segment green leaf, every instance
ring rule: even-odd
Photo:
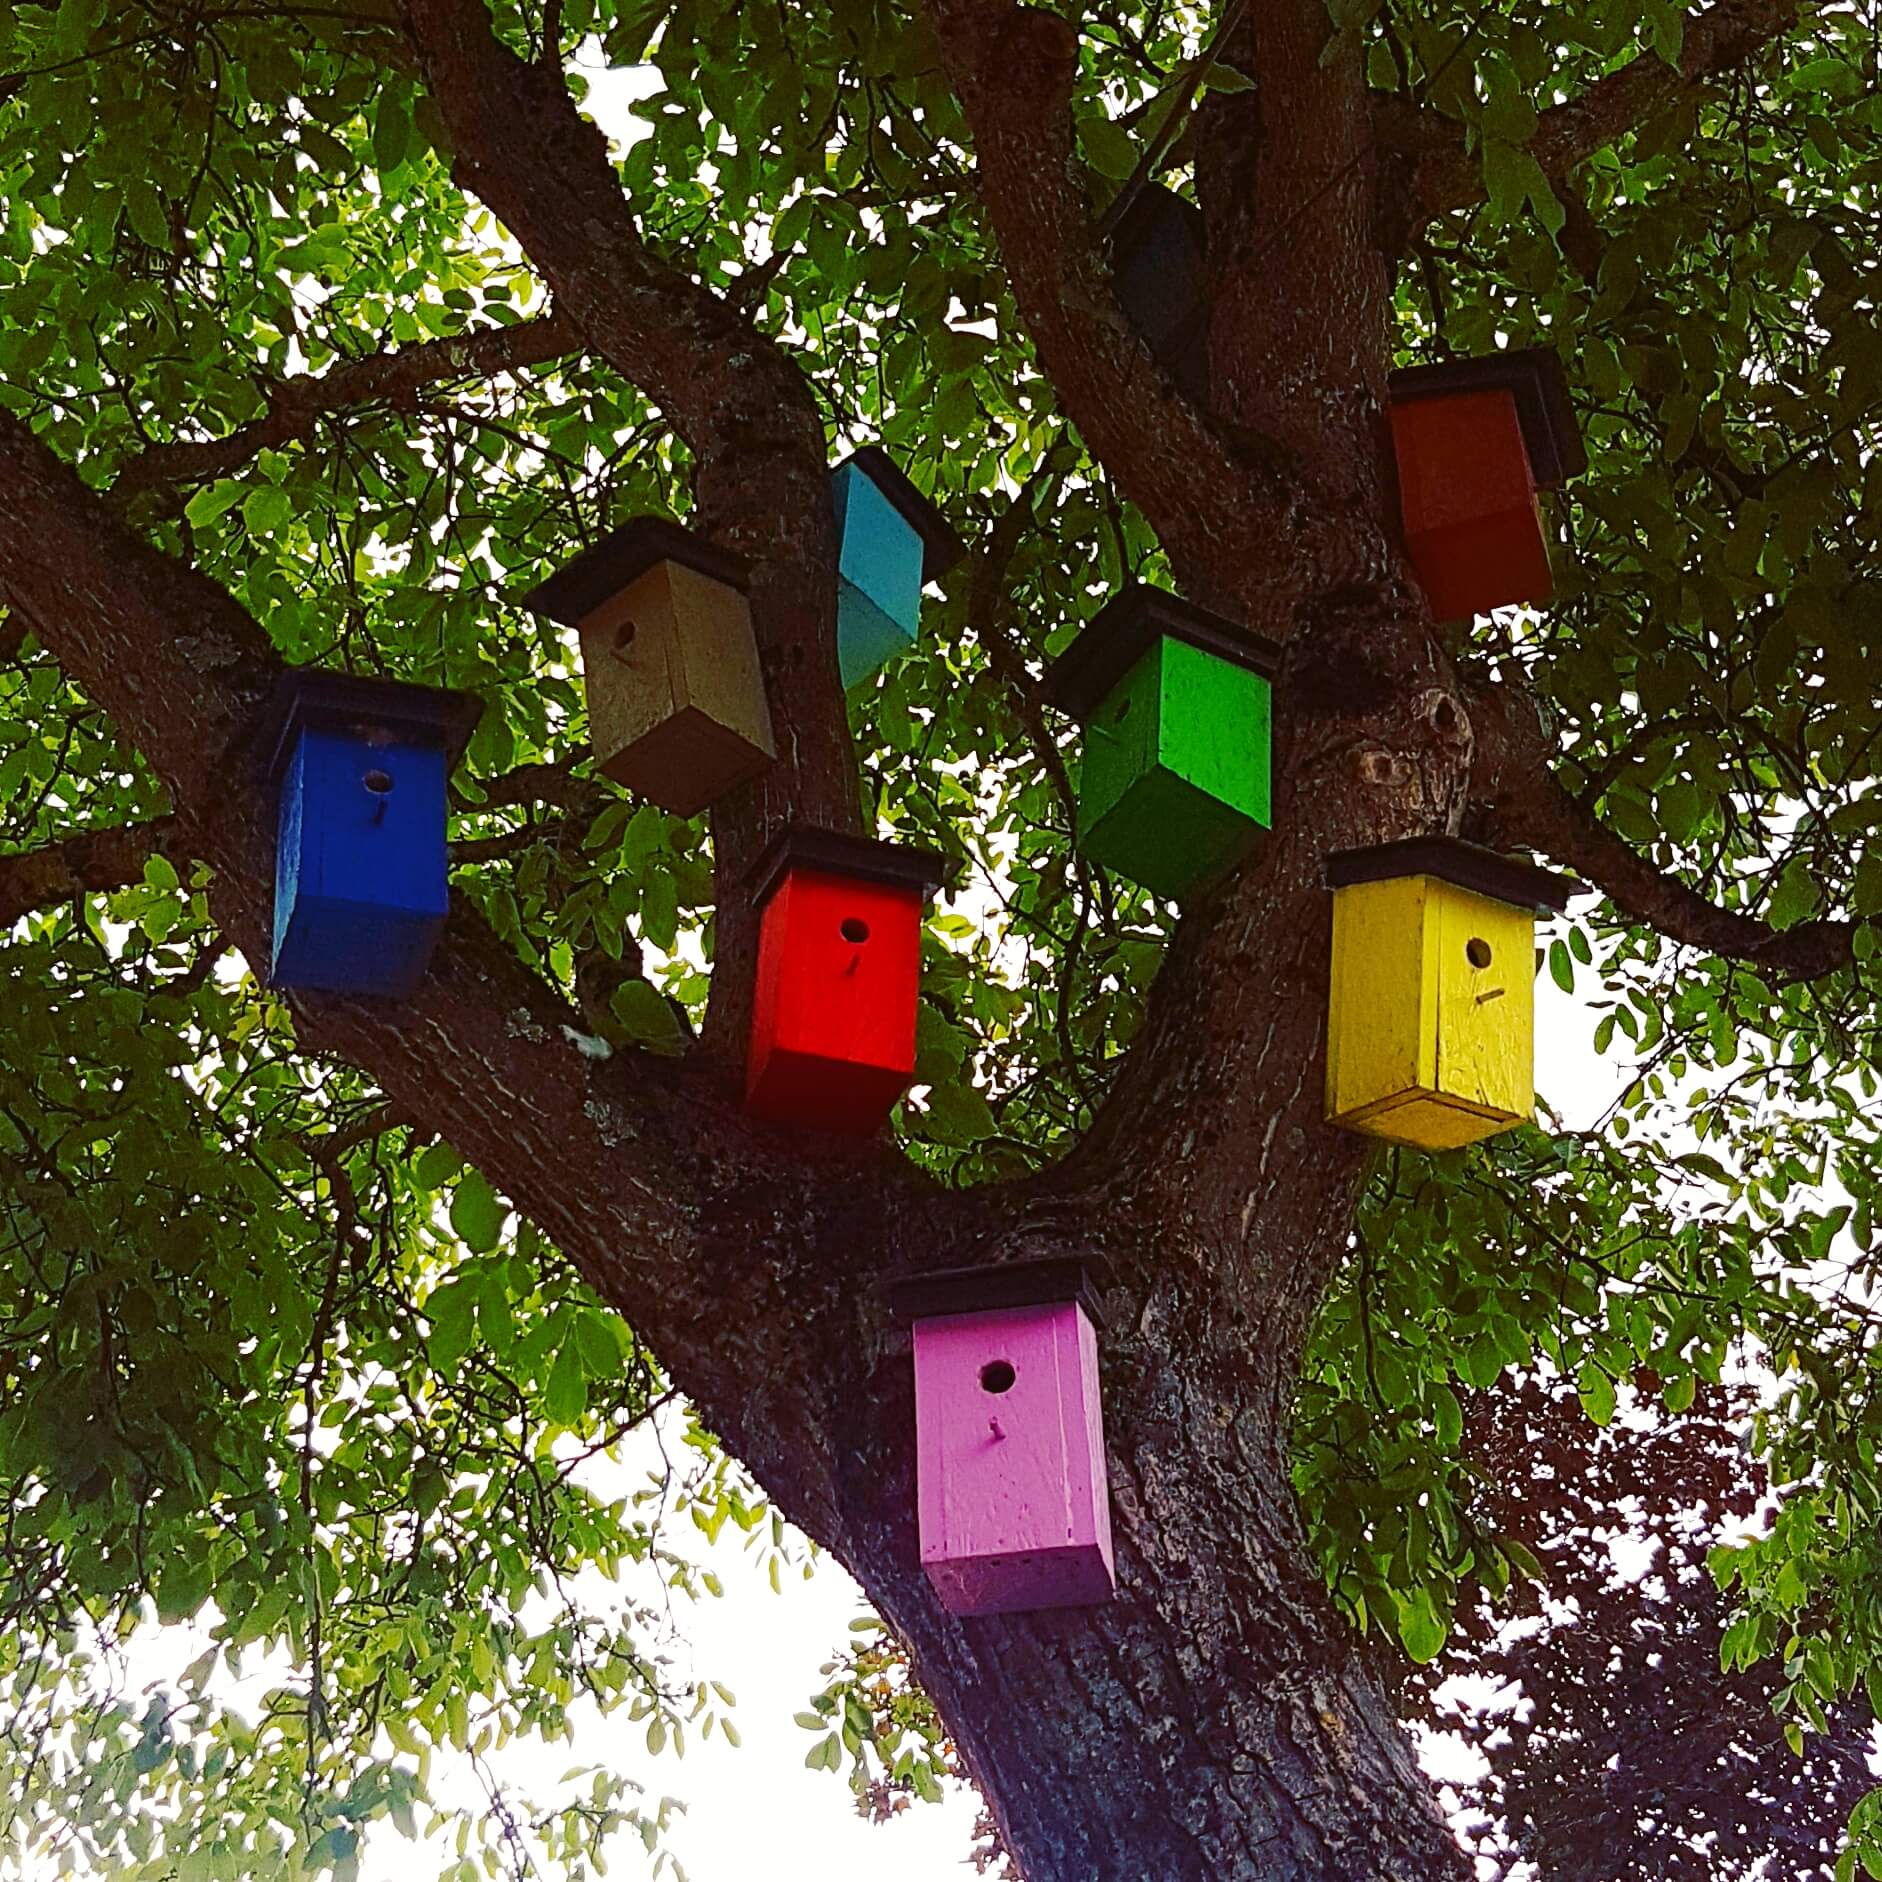
[[[1435,1659],[1442,1649],[1449,1632],[1449,1617],[1440,1614],[1428,1589],[1421,1586],[1403,1595],[1394,1590],[1399,1635],[1407,1653],[1416,1664],[1426,1664]]]
[[[1613,1379],[1593,1361],[1587,1361],[1580,1367],[1576,1379],[1577,1394],[1587,1416],[1597,1425],[1606,1426],[1613,1416],[1616,1406],[1616,1393]]]
[[[587,1378],[575,1343],[571,1340],[564,1343],[558,1352],[544,1389],[544,1409],[553,1423],[571,1428],[584,1417],[588,1402]]]
[[[468,1248],[477,1253],[489,1253],[498,1246],[507,1211],[488,1181],[477,1170],[467,1170],[457,1185],[450,1208],[450,1220],[454,1230]]]
[[[242,504],[244,521],[251,534],[270,535],[286,527],[293,515],[291,499],[285,491],[273,485],[264,484],[250,489]]]

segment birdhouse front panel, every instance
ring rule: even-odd
[[[868,880],[812,868],[790,868],[763,907],[747,1087],[747,1107],[758,1115],[811,1128],[864,1133],[876,1130],[913,1078],[924,892],[917,887]]]
[[[1263,675],[1174,637],[1157,639],[1097,708],[1087,724],[1079,797],[1081,845],[1090,856],[1161,895],[1179,900],[1208,887],[1252,853],[1270,822],[1271,682]]]
[[[840,465],[832,480],[839,536],[838,659],[843,686],[850,687],[911,647],[918,636],[925,548],[920,534],[856,460]]]
[[[1095,1331],[1075,1300],[915,1320],[914,1327],[920,1553],[932,1585],[949,1611],[965,1615],[1094,1604],[1112,1597],[1114,1576]]]
[[[1428,1150],[1456,1148],[1523,1123],[1533,1114],[1534,912],[1422,874],[1343,886],[1335,891],[1327,1083],[1327,1116],[1341,1125]]]
[[[1503,605],[1546,602],[1553,589],[1547,547],[1516,397],[1504,388],[1394,401],[1391,411],[1406,547],[1436,620],[1465,619]]]
[[[603,597],[579,622],[592,745],[604,775],[678,815],[693,816],[765,769],[775,756],[775,744],[749,607],[738,588],[676,560],[662,560],[647,568],[620,591]]]
[[[279,778],[273,984],[391,997],[409,996],[421,979],[447,913],[446,788],[448,761],[445,749],[311,726],[299,733]]]

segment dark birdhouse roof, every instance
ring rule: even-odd
[[[1390,374],[1389,391],[1395,403],[1502,389],[1513,394],[1536,486],[1554,489],[1586,469],[1587,460],[1560,359],[1551,347],[1537,347],[1402,369]]]
[[[388,737],[397,743],[443,748],[454,767],[482,715],[483,702],[473,693],[302,667],[281,674],[260,719],[260,748],[266,753],[269,777],[278,776],[302,731],[312,728],[366,736]]]
[[[1160,589],[1134,583],[1106,605],[1050,667],[1045,680],[1048,701],[1083,722],[1158,638],[1179,639],[1271,680],[1277,672],[1282,650],[1276,643]]]
[[[966,550],[964,542],[932,500],[925,496],[879,445],[863,446],[833,467],[833,475],[851,463],[871,481],[922,540],[924,546],[923,581],[937,580],[964,557]]]
[[[1326,881],[1334,888],[1421,875],[1431,876],[1458,887],[1513,906],[1530,906],[1544,913],[1561,913],[1582,884],[1538,865],[1454,837],[1426,836],[1332,853],[1326,860]]]
[[[1101,1260],[1093,1258],[1064,1257],[996,1263],[886,1280],[882,1292],[891,1317],[900,1324],[950,1315],[1077,1302],[1097,1328],[1104,1324],[1097,1291],[1105,1278]]]
[[[658,563],[672,561],[742,591],[748,580],[748,564],[742,555],[709,542],[670,519],[650,514],[632,519],[591,546],[522,598],[525,606],[564,625],[575,626],[602,603],[625,588]]]
[[[953,869],[947,858],[933,850],[844,834],[807,825],[791,825],[769,843],[750,873],[752,906],[762,908],[790,870],[810,869],[847,877],[916,889],[926,895],[949,882]]]

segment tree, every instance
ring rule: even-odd
[[[1458,1394],[1539,1359],[1601,1424],[1641,1363],[1676,1414],[1741,1351],[1784,1381],[1759,1439],[1782,1500],[1768,1533],[1715,1565],[1732,1593],[1729,1659],[1775,1656],[1798,1734],[1877,1665],[1872,1319],[1877,590],[1876,17],[1867,1],[1478,7],[1281,0],[1213,8],[463,0],[61,0],[0,25],[6,293],[0,312],[6,991],[0,1132],[9,1221],[4,1451],[15,1846],[98,1851],[149,1876],[353,1861],[362,1824],[414,1808],[425,1749],[559,1727],[577,1693],[630,1703],[661,1736],[717,1702],[669,1689],[633,1629],[555,1599],[573,1566],[659,1549],[659,1534],[567,1469],[677,1390],[771,1501],[852,1569],[906,1648],[1029,1880],[1464,1874],[1360,1630],[1431,1659],[1463,1589],[1525,1572],[1462,1464]],[[1547,952],[1639,1074],[1601,1129],[1525,1131],[1467,1156],[1380,1155],[1321,1119],[1331,849],[1438,830],[1536,850],[1600,893]],[[884,1276],[1062,1252],[1107,1265],[1104,1395],[1121,1592],[1106,1609],[958,1623],[931,1599],[913,1553],[910,1377],[879,1295]],[[488,704],[458,784],[457,907],[419,996],[402,1005],[268,994],[239,963],[266,961],[273,833],[255,726],[277,673],[310,662],[474,688]],[[1259,858],[1181,917],[1077,857],[1066,734],[1042,711],[1039,665],[1127,575],[1150,577],[1281,641],[1274,829]],[[891,1148],[753,1127],[736,1103],[755,957],[751,865],[787,819],[930,841],[971,867],[993,910],[930,924],[919,1077]],[[592,776],[569,649],[517,597],[606,523],[665,508],[744,556],[781,760],[701,821],[667,818]],[[1568,369],[1592,464],[1558,518],[1559,597],[1547,611],[1436,626],[1404,558],[1383,411],[1395,362],[1488,352],[1500,339],[1553,346]],[[831,437],[882,439],[975,544],[913,657],[847,704],[835,674]],[[1206,233],[1207,402],[1181,392],[1117,304],[1099,219],[1154,172],[1194,194]],[[141,1714],[100,1696],[92,1654],[149,1600],[290,1662],[259,1725],[218,1708],[201,1664]],[[498,1798],[492,1864],[534,1833],[571,1866],[641,1806],[605,1781],[534,1822]],[[615,154],[581,107],[602,65],[656,64],[648,136]],[[755,1495],[702,1432],[698,1518],[767,1534]],[[1860,1807],[1845,1863],[1882,1861]],[[591,1014],[650,1044],[598,1050]]]

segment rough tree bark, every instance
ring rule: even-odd
[[[834,660],[834,540],[817,403],[786,352],[641,240],[599,133],[577,114],[553,62],[523,62],[493,36],[483,0],[403,0],[410,48],[456,143],[458,181],[498,212],[556,296],[513,364],[579,347],[606,358],[660,404],[697,459],[698,523],[755,562],[754,608],[785,761],[717,812],[718,961],[705,1044],[680,1067],[626,1052],[596,1064],[568,1042],[578,1018],[462,906],[409,1007],[294,996],[300,1040],[368,1068],[400,1115],[453,1141],[553,1237],[636,1328],[781,1508],[847,1566],[904,1638],[1030,1882],[1463,1876],[1468,1871],[1378,1684],[1360,1665],[1304,1551],[1286,1464],[1289,1399],[1312,1312],[1347,1243],[1367,1150],[1320,1121],[1330,848],[1458,826],[1468,808],[1578,865],[1631,912],[1752,955],[1770,935],[1743,916],[1710,921],[1560,793],[1523,702],[1460,681],[1401,559],[1383,414],[1391,269],[1376,120],[1356,44],[1333,50],[1323,0],[1260,0],[1226,53],[1259,87],[1206,105],[1196,147],[1215,298],[1212,411],[1194,410],[1161,374],[1110,295],[1074,150],[1069,105],[1078,41],[1068,18],[998,0],[929,0],[976,142],[981,187],[1019,303],[1069,419],[1164,537],[1188,590],[1290,641],[1279,701],[1276,827],[1259,861],[1181,923],[1143,1033],[1086,1142],[1043,1178],[973,1193],[939,1191],[879,1144],[860,1147],[755,1129],[732,1101],[755,946],[742,872],[786,817],[857,828],[859,799]],[[931,1599],[915,1558],[911,1369],[880,1305],[879,1282],[912,1271],[1067,1252],[1107,1262],[1104,1398],[1121,1585],[1110,1607],[960,1622]],[[215,584],[149,546],[19,423],[0,418],[0,598],[21,613],[167,784],[175,808],[162,847],[213,865],[212,909],[231,943],[265,959],[272,839],[251,732],[277,660],[262,630]],[[152,831],[13,871],[19,892],[69,892],[135,866]],[[240,461],[245,440],[125,474],[125,491]],[[261,424],[304,430],[347,386],[281,396]],[[354,371],[367,398],[461,363]],[[1779,31],[1796,10],[1734,0],[1732,19]],[[1423,172],[1433,211],[1465,188]],[[1644,73],[1639,110],[1663,103],[1668,80]]]

